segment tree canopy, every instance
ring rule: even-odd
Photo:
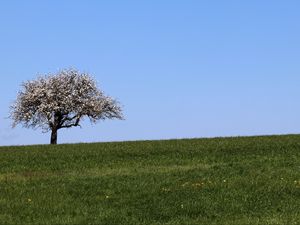
[[[109,96],[105,95],[103,91],[98,88],[95,80],[87,73],[82,73],[74,69],[62,70],[55,74],[40,76],[37,79],[28,81],[22,83],[22,88],[19,92],[16,100],[11,107],[11,117],[13,121],[13,126],[20,124],[27,128],[40,128],[45,132],[51,131],[51,144],[57,144],[57,130],[63,128],[67,128],[79,126],[83,117],[88,117],[92,123],[102,120],[109,119],[123,119],[122,110],[119,102]]]

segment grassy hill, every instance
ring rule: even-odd
[[[281,136],[249,137],[179,140],[84,144],[49,146],[0,147],[0,224],[83,224],[150,225],[220,224],[224,225],[263,224],[300,224],[300,135]]]

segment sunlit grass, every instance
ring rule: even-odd
[[[80,144],[74,145],[6,147],[0,148],[0,224],[144,224],[220,224],[224,225],[257,224],[300,224],[300,135],[284,136],[179,140],[111,143]]]

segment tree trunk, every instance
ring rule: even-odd
[[[53,128],[51,133],[51,137],[50,144],[54,144],[53,145],[57,144],[57,129],[55,128]]]

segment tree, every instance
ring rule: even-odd
[[[57,133],[59,129],[75,127],[80,126],[83,117],[88,117],[93,124],[99,120],[112,119],[123,119],[122,108],[116,100],[106,95],[97,87],[96,83],[89,74],[80,72],[72,68],[67,70],[62,70],[55,74],[40,76],[35,80],[24,82],[15,102],[11,107],[10,117],[12,118],[14,128],[17,124],[21,124],[27,128],[42,128],[43,132],[51,131],[51,144],[57,144]]]

